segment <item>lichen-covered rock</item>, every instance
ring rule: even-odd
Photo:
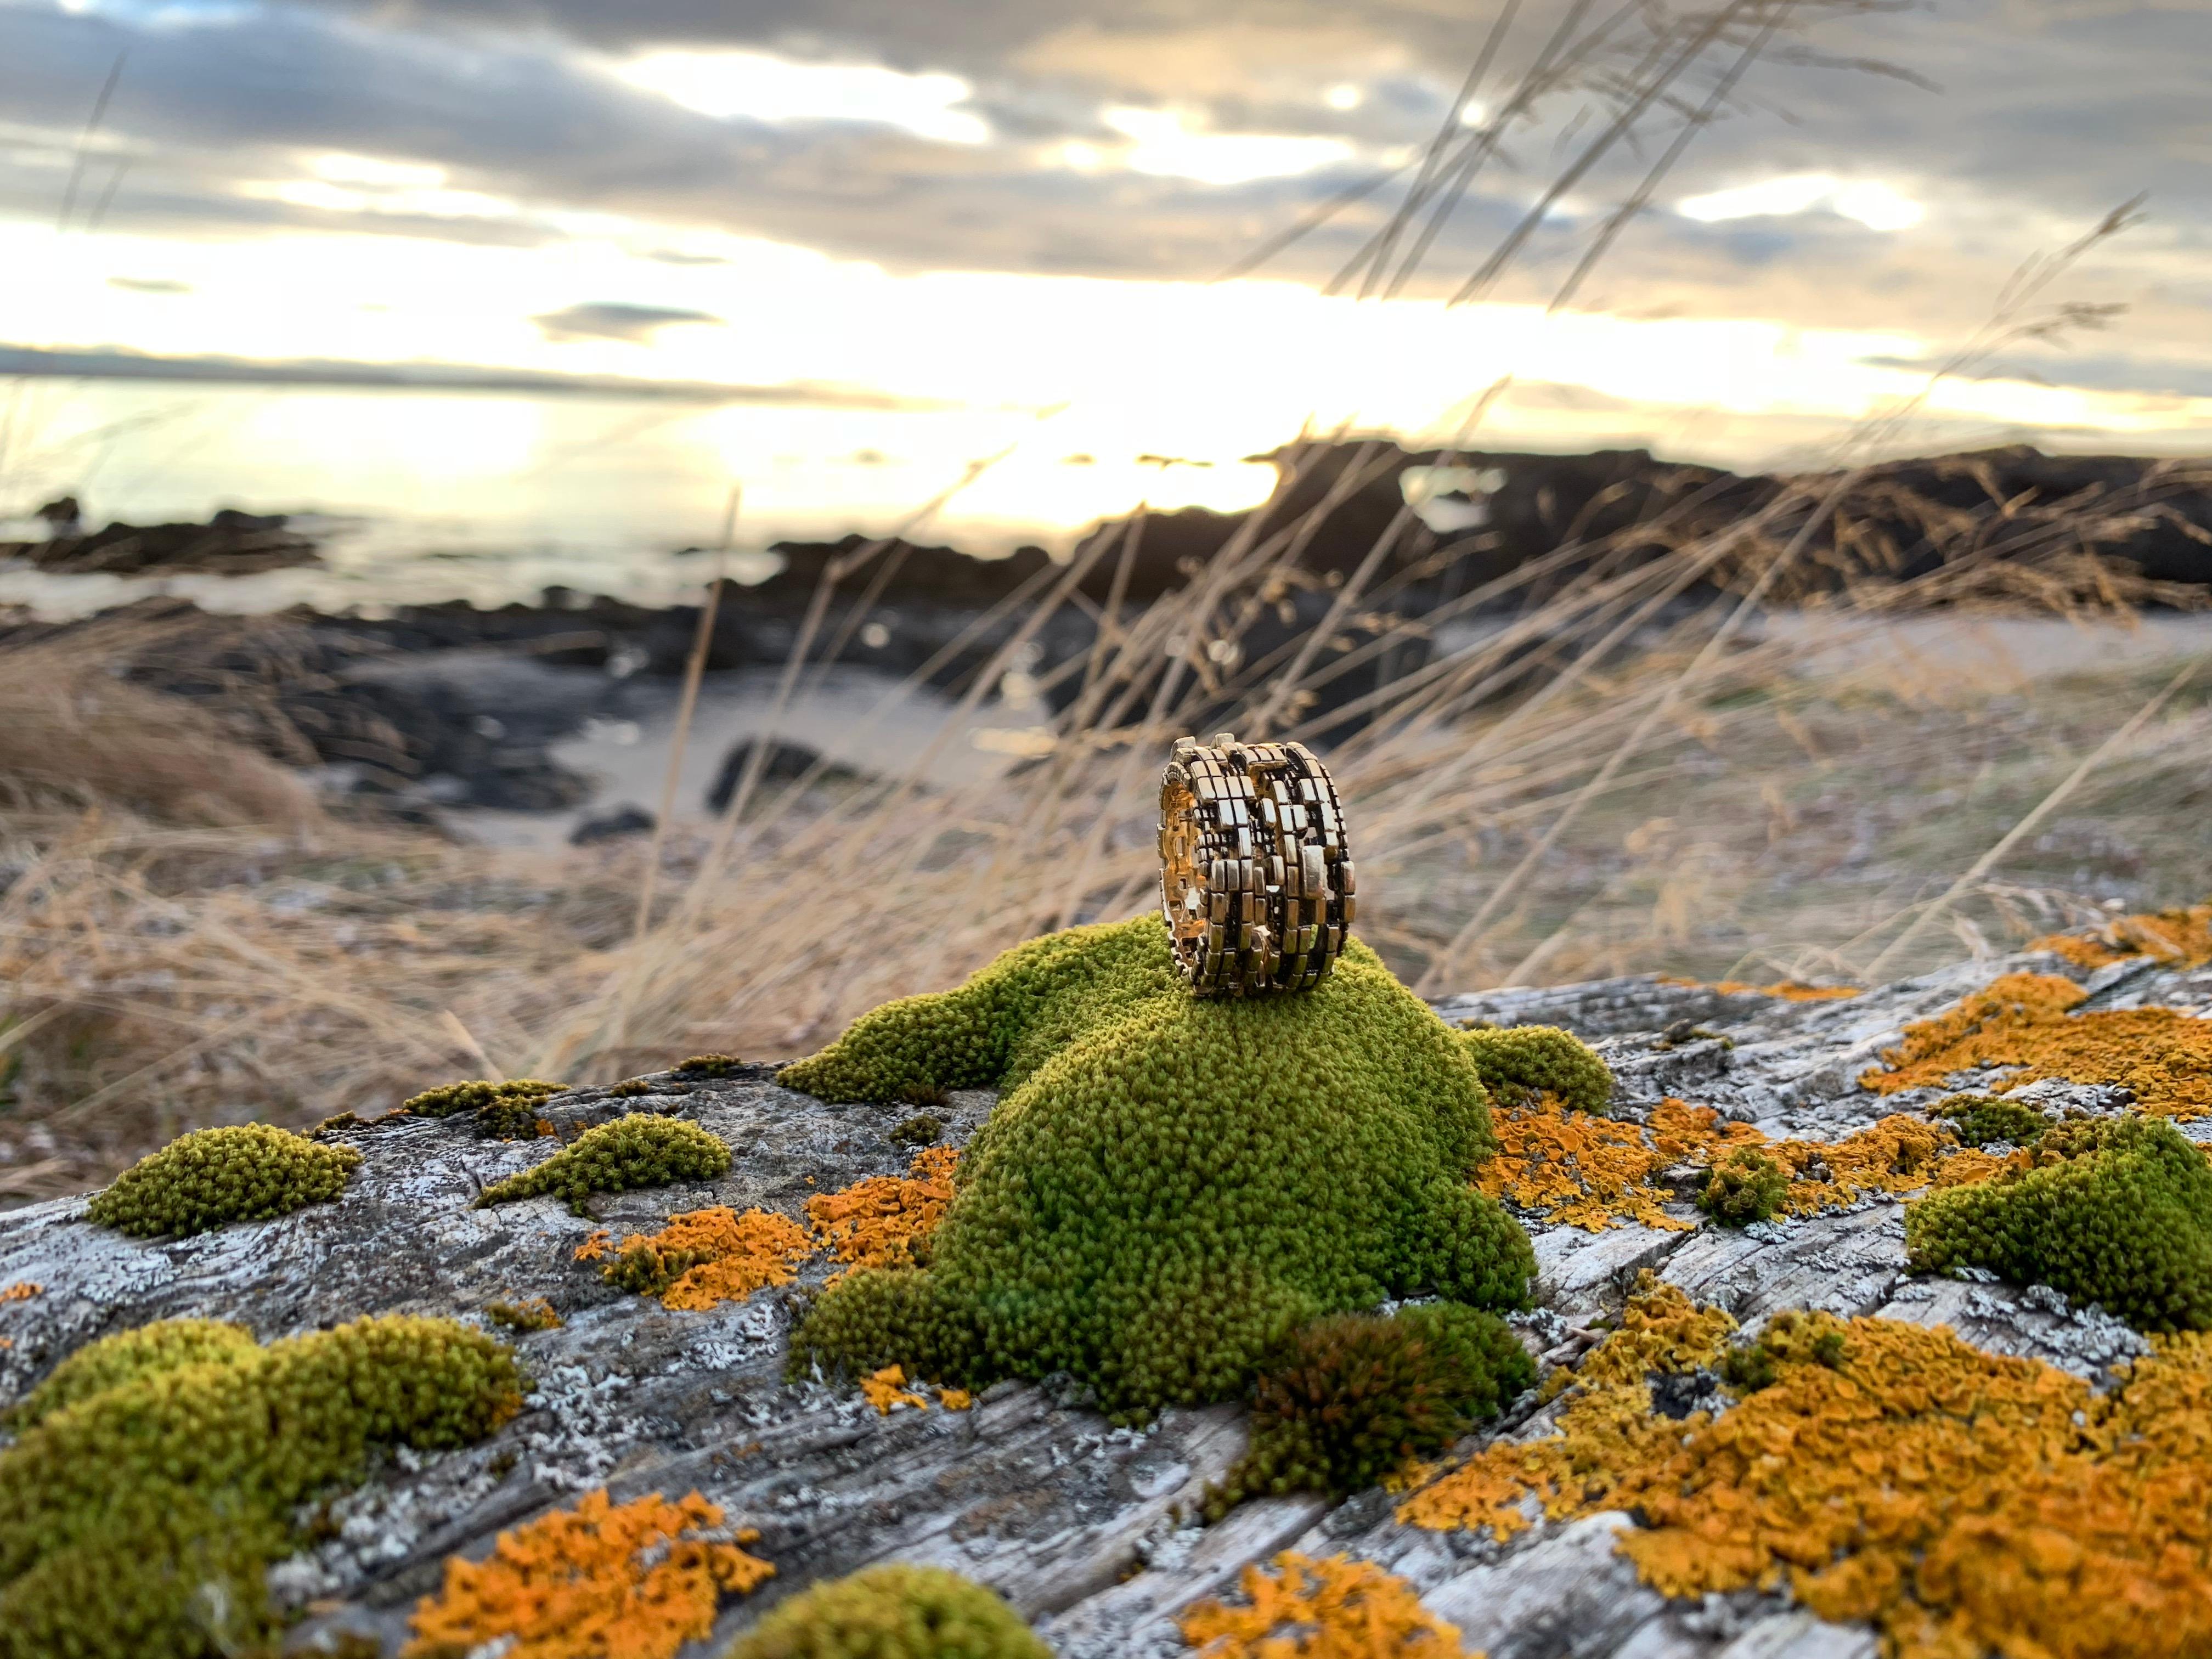
[[[532,1079],[522,1079],[497,1082],[478,1080],[453,1083],[421,1093],[403,1103],[402,1109],[419,1117],[441,1118],[467,1112],[477,1137],[488,1139],[532,1139],[539,1134],[539,1108],[545,1100],[568,1091],[568,1085]]]
[[[732,1157],[726,1143],[696,1124],[660,1115],[634,1114],[591,1129],[543,1163],[486,1188],[475,1202],[482,1208],[532,1196],[560,1196],[578,1213],[590,1196],[688,1181],[712,1181],[728,1170]]]
[[[727,1650],[723,1659],[1051,1659],[1050,1650],[1000,1595],[958,1575],[939,1568],[891,1563],[813,1586],[773,1610]]]
[[[1478,1161],[1494,1149],[1485,1091],[1470,1047],[1354,941],[1320,988],[1296,997],[1227,1001],[1192,998],[1174,966],[1164,926],[1151,917],[1056,933],[1012,950],[957,991],[897,1001],[865,1018],[830,1048],[782,1072],[781,1081],[835,1098],[900,1101],[916,1091],[1000,1084],[1006,1093],[963,1158],[956,1200],[933,1237],[927,1269],[856,1273],[831,1288],[796,1338],[793,1367],[842,1365],[856,1376],[901,1363],[909,1373],[969,1385],[1065,1370],[1094,1386],[1111,1407],[1139,1410],[1234,1397],[1289,1332],[1324,1315],[1372,1308],[1388,1297],[1432,1292],[1481,1309],[1520,1306],[1534,1262],[1520,1226],[1469,1184]]]
[[[2014,1281],[2048,1284],[2076,1301],[2094,1301],[2144,1330],[2212,1328],[2212,1168],[2201,1151],[2168,1122],[2139,1117],[2053,1125],[2038,1139],[2029,1167],[1932,1194],[1906,1208],[1906,1242],[1914,1267],[1939,1273],[1960,1266],[1983,1268]]]
[[[274,1632],[262,1570],[289,1550],[293,1507],[335,1482],[358,1477],[372,1445],[453,1446],[491,1432],[520,1407],[520,1378],[510,1354],[490,1339],[445,1321],[396,1317],[366,1320],[262,1347],[216,1334],[226,1327],[131,1332],[77,1354],[29,1402],[29,1425],[0,1457],[0,1655],[9,1659],[211,1659],[261,1645]]]
[[[1299,1329],[1257,1379],[1252,1408],[1252,1448],[1208,1502],[1209,1518],[1217,1519],[1247,1498],[1301,1490],[1345,1497],[1401,1470],[1416,1459],[1433,1457],[1535,1381],[1534,1364],[1508,1327],[1494,1316],[1445,1302],[1405,1308],[1389,1317],[1340,1314]]]
[[[237,1222],[270,1219],[339,1196],[361,1154],[349,1146],[325,1145],[270,1125],[255,1124],[193,1131],[141,1159],[89,1203],[87,1218],[136,1237],[190,1236]]]

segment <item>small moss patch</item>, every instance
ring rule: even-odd
[[[920,1114],[907,1118],[889,1132],[888,1138],[895,1144],[917,1148],[934,1145],[941,1137],[945,1127],[940,1119],[932,1115]]]
[[[20,1409],[27,1426],[0,1458],[0,1655],[9,1659],[204,1659],[264,1648],[276,1632],[262,1583],[266,1565],[297,1547],[289,1521],[295,1506],[331,1486],[359,1478],[370,1447],[400,1443],[426,1449],[460,1445],[489,1433],[520,1409],[520,1379],[510,1352],[489,1338],[444,1320],[374,1318],[258,1347],[235,1328],[198,1321],[125,1333],[73,1355]]]
[[[2050,1126],[2049,1121],[2033,1109],[2002,1097],[1982,1095],[1958,1095],[1942,1102],[1931,1109],[1931,1114],[1948,1121],[1961,1143],[1978,1148],[2001,1142],[2017,1146],[2033,1144]]]
[[[1753,1147],[1744,1146],[1733,1150],[1714,1165],[1697,1202],[1701,1209],[1724,1225],[1739,1227],[1771,1219],[1779,1212],[1790,1185],[1787,1174],[1772,1158]]]
[[[522,1079],[499,1082],[476,1080],[457,1082],[431,1089],[404,1100],[400,1109],[417,1117],[442,1118],[505,1103],[534,1103],[567,1091],[570,1085],[541,1079]]]
[[[1917,1270],[1939,1273],[1960,1266],[1979,1267],[2015,1281],[2047,1283],[2077,1301],[2094,1301],[2140,1328],[2158,1330],[2212,1328],[2212,1168],[2201,1150],[2166,1121],[2126,1118],[2053,1125],[2039,1138],[2026,1167],[2008,1170],[1987,1182],[1929,1195],[1907,1207],[1907,1252]]]
[[[696,1124],[666,1116],[635,1114],[591,1129],[544,1162],[486,1188],[473,1202],[478,1208],[538,1195],[560,1196],[579,1214],[591,1195],[690,1181],[711,1181],[728,1173],[732,1153],[723,1141]]]
[[[1494,1316],[1441,1302],[1406,1309],[1388,1318],[1363,1315],[1333,1316],[1300,1329],[1259,1376],[1252,1405],[1250,1449],[1206,1500],[1206,1518],[1215,1521],[1248,1497],[1316,1490],[1338,1498],[1376,1484],[1418,1459],[1433,1457],[1534,1382],[1534,1364],[1508,1327]]]
[[[890,1563],[812,1586],[774,1609],[726,1650],[723,1659],[1051,1659],[1050,1650],[1003,1599],[982,1586],[940,1568]]]
[[[362,1154],[352,1147],[322,1144],[273,1126],[257,1124],[192,1131],[137,1162],[90,1201],[86,1215],[92,1221],[137,1237],[190,1236],[236,1222],[270,1219],[339,1196]]]
[[[541,1332],[562,1328],[564,1321],[544,1298],[538,1297],[518,1302],[498,1301],[487,1304],[483,1310],[484,1316],[493,1323],[519,1332]]]
[[[1194,999],[1175,968],[1164,925],[1149,918],[1055,933],[1015,948],[955,992],[897,1001],[867,1015],[828,1050],[784,1070],[784,1084],[833,1098],[895,1103],[921,1090],[1000,1085],[1001,1102],[964,1152],[956,1198],[930,1242],[927,1267],[855,1271],[824,1294],[794,1338],[793,1363],[869,1374],[889,1364],[962,1385],[1065,1370],[1091,1383],[1115,1412],[1236,1397],[1290,1331],[1328,1314],[1370,1309],[1389,1296],[1431,1292],[1480,1308],[1522,1305],[1534,1263],[1525,1234],[1469,1181],[1495,1145],[1475,1047],[1396,981],[1365,946],[1348,942],[1333,976],[1303,995],[1255,1000]],[[1509,1032],[1486,1060],[1498,1074],[1553,1076],[1589,1094],[1603,1066],[1563,1058],[1559,1037]]]
[[[691,1056],[672,1069],[683,1075],[709,1078],[726,1077],[747,1064],[738,1056],[720,1053],[708,1053]]]

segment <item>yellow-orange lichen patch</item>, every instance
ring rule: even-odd
[[[1716,1110],[1669,1098],[1655,1109],[1648,1125],[1601,1118],[1566,1108],[1548,1092],[1532,1104],[1493,1109],[1492,1121],[1500,1150],[1479,1170],[1475,1184],[1487,1195],[1595,1233],[1630,1220],[1667,1230],[1690,1230],[1696,1223],[1668,1216],[1661,1206],[1672,1194],[1652,1183],[1654,1176],[1675,1164],[1705,1161],[1730,1146],[1764,1139],[1756,1129],[1723,1120]]]
[[[606,1229],[596,1229],[574,1249],[574,1259],[579,1261],[596,1261],[603,1258],[612,1250],[611,1232]]]
[[[939,1395],[939,1402],[947,1412],[963,1412],[971,1408],[974,1402],[972,1392],[959,1389],[942,1389]]]
[[[1184,1640],[1206,1659],[1426,1659],[1460,1656],[1458,1632],[1425,1610],[1409,1583],[1373,1565],[1339,1556],[1320,1560],[1287,1551],[1276,1556],[1269,1571],[1255,1564],[1245,1566],[1239,1584],[1249,1606],[1231,1606],[1213,1599],[1194,1605],[1178,1621]]]
[[[1526,1445],[1493,1445],[1401,1506],[1401,1518],[1425,1526],[1520,1526],[1530,1499],[1559,1517],[1617,1506],[1638,1517],[1619,1546],[1646,1582],[1674,1598],[1784,1583],[1824,1619],[1874,1620],[1894,1659],[1956,1659],[1995,1653],[2029,1659],[2176,1659],[2212,1650],[2212,1338],[2163,1338],[2102,1397],[2081,1379],[2035,1362],[1982,1353],[1945,1330],[1888,1321],[1783,1315],[1761,1340],[1775,1362],[1772,1381],[1721,1414],[1672,1420],[1653,1412],[1639,1357],[1603,1364],[1613,1337],[1590,1357],[1555,1437]]]
[[[43,1293],[43,1285],[30,1281],[19,1281],[0,1290],[0,1304],[27,1301]]]
[[[2092,969],[2142,956],[2169,966],[2191,969],[2212,963],[2212,902],[2194,907],[2121,917],[2100,927],[2075,933],[2048,935],[2031,941],[2027,950],[2052,951],[2079,966]]]
[[[1986,1179],[2021,1162],[2022,1154],[2006,1158],[1962,1146],[1951,1132],[1910,1114],[1887,1115],[1868,1128],[1832,1143],[1790,1140],[1775,1143],[1765,1148],[1792,1177],[1783,1206],[1788,1214],[1803,1216],[1846,1204],[1869,1191],[1899,1196],[1928,1188],[1942,1188]]]
[[[1844,986],[1823,987],[1809,985],[1792,979],[1764,985],[1734,980],[1725,980],[1708,985],[1692,979],[1661,975],[1658,983],[1708,989],[1724,994],[1756,994],[1797,1003],[1852,999],[1863,994],[1859,988]]]
[[[807,1200],[806,1211],[822,1243],[834,1251],[846,1269],[911,1266],[916,1261],[915,1249],[936,1228],[953,1199],[953,1179],[959,1157],[957,1147],[927,1146],[914,1158],[907,1177],[872,1176],[831,1194],[819,1194]]]
[[[498,1537],[492,1556],[480,1564],[449,1558],[441,1594],[421,1601],[410,1620],[414,1635],[402,1659],[442,1659],[495,1644],[503,1659],[671,1659],[684,1644],[708,1637],[723,1596],[749,1593],[774,1575],[774,1566],[744,1551],[758,1535],[746,1529],[723,1540],[702,1536],[722,1528],[723,1511],[695,1492],[672,1504],[656,1493],[617,1507],[604,1489],[586,1494],[572,1510],[556,1510]]]
[[[2055,975],[2018,974],[2005,975],[1939,1016],[1906,1027],[1901,1044],[1882,1054],[1887,1068],[1872,1068],[1860,1078],[1862,1086],[1884,1094],[1918,1086],[1941,1086],[1951,1073],[1981,1066],[2015,1068],[1995,1088],[2003,1093],[2045,1079],[2125,1086],[2143,1113],[2188,1121],[2212,1113],[2212,1024],[2161,1007],[2072,1012],[2087,994],[2071,981]]]
[[[908,1390],[906,1386],[908,1379],[902,1365],[894,1364],[878,1370],[861,1380],[860,1386],[865,1398],[880,1414],[887,1415],[896,1407],[903,1405],[927,1410],[930,1402],[923,1396]]]
[[[674,1215],[659,1233],[629,1236],[605,1272],[611,1280],[642,1293],[658,1295],[664,1306],[675,1310],[704,1311],[727,1301],[740,1300],[767,1286],[790,1283],[816,1245],[806,1231],[786,1216],[757,1208],[740,1213],[726,1206]]]
[[[1559,1434],[1529,1443],[1494,1442],[1472,1459],[1415,1493],[1398,1510],[1401,1521],[1437,1530],[1489,1528],[1502,1540],[1533,1525],[1534,1510],[1558,1519],[1610,1506],[1679,1448],[1691,1424],[1653,1413],[1647,1375],[1686,1372],[1717,1361],[1736,1323],[1723,1310],[1698,1307],[1679,1288],[1655,1283],[1647,1273],[1627,1307],[1621,1327],[1593,1351],[1572,1380],[1582,1390],[1563,1413]]]

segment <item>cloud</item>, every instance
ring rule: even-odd
[[[546,338],[556,342],[599,338],[638,343],[649,343],[659,329],[678,325],[723,325],[723,319],[702,311],[613,302],[586,302],[532,318]]]

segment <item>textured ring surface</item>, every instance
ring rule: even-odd
[[[1194,738],[1179,739],[1162,778],[1160,838],[1163,908],[1177,960],[1194,992],[1200,996],[1254,996],[1310,989],[1330,973],[1354,917],[1356,886],[1340,804],[1327,769],[1298,743],[1240,743],[1225,732],[1205,746]]]

